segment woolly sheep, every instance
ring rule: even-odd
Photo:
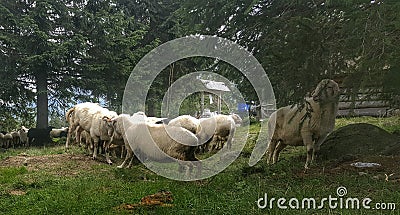
[[[210,144],[212,149],[221,149],[223,146],[225,141],[227,141],[227,146],[230,150],[232,142],[234,133],[236,129],[236,125],[234,119],[229,115],[217,115],[210,118],[204,118],[200,119],[200,124],[196,133],[198,137],[201,144],[203,144],[203,150],[210,150]]]
[[[181,161],[192,161],[197,167],[197,174],[200,175],[201,171],[201,164],[198,160],[195,156],[195,151],[197,147],[198,141],[197,137],[192,133],[184,128],[159,124],[152,125],[145,123],[132,123],[126,131],[126,137],[132,151],[140,149],[141,155],[142,155],[151,160],[168,162],[170,160],[164,160],[163,152],[172,157]],[[153,141],[157,146],[149,144]],[[179,170],[183,169],[181,164]],[[191,165],[188,169],[191,170]]]
[[[5,148],[9,148],[12,143],[13,139],[13,135],[12,137],[11,133],[6,133],[5,135],[4,133],[3,141],[4,139],[4,144]]]
[[[126,164],[129,160],[129,164],[128,167],[131,167],[133,159],[133,152],[126,138],[125,134],[126,134],[124,125],[124,123],[127,127],[129,122],[131,126],[131,123],[140,123],[147,122],[147,118],[144,112],[138,112],[130,116],[126,114],[121,114],[118,116],[110,120],[107,120],[107,124],[109,131],[109,133],[113,133],[111,141],[114,142],[123,143],[125,147],[126,153],[125,159],[121,165],[120,165],[116,167],[121,168],[125,167]]]
[[[229,115],[231,116],[230,117],[234,120],[236,127],[239,127],[242,123],[243,120],[242,119],[238,114],[233,113]]]
[[[78,141],[80,145],[80,146],[84,146],[87,151],[87,152],[89,155],[93,155],[93,141],[90,135],[90,133],[84,130],[80,132],[80,139]],[[78,127],[76,131],[80,129]]]
[[[24,146],[28,146],[28,130],[30,129],[25,128],[27,127],[21,126],[22,127],[18,130],[21,144]]]
[[[179,116],[169,121],[168,125],[173,126],[181,127],[186,129],[193,133],[193,134],[197,134],[196,133],[200,124],[200,121],[194,117],[193,117],[189,115],[181,115],[183,116]]]
[[[49,134],[52,128],[50,127],[46,128],[31,128],[29,129],[27,134],[28,136],[28,146],[30,146],[34,143],[35,145],[39,145],[47,143],[51,141],[50,138]]]
[[[52,129],[50,132],[50,137],[53,138],[63,137],[67,137],[68,129],[68,127],[63,127],[59,129]]]
[[[19,132],[15,131],[13,131],[10,133],[12,136],[12,146],[13,148],[17,146],[19,146],[20,142],[20,139]]]
[[[315,154],[319,149],[328,134],[333,130],[338,109],[339,88],[337,83],[332,80],[324,79],[317,86],[313,93],[311,98],[307,98],[303,106],[298,105],[282,107],[272,114],[268,122],[269,137],[270,139],[267,152],[268,152],[268,163],[276,163],[278,159],[280,151],[288,145],[297,146],[304,145],[307,149],[307,157],[305,165],[305,169],[308,169],[309,164],[315,159]]]
[[[108,164],[113,164],[109,157],[108,148],[111,138],[111,134],[109,134],[106,127],[106,123],[103,119],[105,118],[110,119],[117,116],[117,115],[114,111],[110,111],[107,109],[100,106],[96,103],[91,103],[88,102],[84,103],[78,104],[66,112],[66,118],[70,125],[67,137],[66,146],[66,150],[70,141],[72,132],[75,131],[76,127],[80,126],[82,130],[85,130],[90,133],[90,135],[93,140],[94,149],[93,152],[93,159],[97,159],[97,151],[100,139],[105,141],[106,160]],[[76,139],[79,140],[80,138],[81,130],[76,131]]]
[[[114,136],[119,135],[124,139],[125,145],[127,148],[127,155],[123,163],[117,167],[121,168],[125,167],[127,162],[129,161],[128,167],[131,167],[133,156],[133,151],[140,149],[140,151],[147,158],[158,161],[161,161],[162,155],[160,151],[154,145],[150,144],[153,140],[162,151],[172,157],[184,161],[198,161],[194,154],[198,140],[196,136],[189,131],[183,128],[161,124],[151,124],[145,123],[145,116],[143,116],[142,120],[126,115],[121,115],[112,119],[113,123],[112,124],[114,128]],[[201,171],[201,164],[197,162],[198,175]],[[149,130],[151,136],[147,135]],[[180,143],[186,143],[184,145]]]
[[[146,117],[146,123],[151,124],[160,124],[160,123],[165,121],[163,120],[167,120],[167,118],[150,117]]]

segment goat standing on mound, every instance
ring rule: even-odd
[[[328,135],[334,128],[336,115],[338,110],[339,90],[338,84],[332,80],[324,79],[317,86],[313,92],[311,98],[306,98],[304,105],[295,105],[283,107],[274,112],[271,116],[268,122],[268,128],[270,141],[268,147],[268,163],[276,163],[278,159],[280,151],[288,145],[297,146],[305,145],[307,149],[307,157],[305,165],[305,169],[308,169],[309,164],[315,159],[315,153],[319,150],[320,146]]]

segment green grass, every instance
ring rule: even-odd
[[[391,133],[395,131],[400,131],[400,116],[394,116],[392,117],[363,117],[343,118],[337,119],[335,125],[336,128],[342,127],[349,124],[360,123],[367,123],[375,125]]]
[[[287,199],[313,197],[320,200],[331,195],[336,197],[336,189],[340,186],[345,186],[349,192],[346,197],[371,198],[374,202],[396,202],[400,208],[400,200],[399,183],[387,182],[383,179],[373,179],[374,175],[387,172],[370,172],[366,175],[360,176],[356,171],[342,171],[336,174],[324,171],[323,167],[313,167],[314,171],[304,174],[303,169],[305,158],[305,151],[303,147],[289,148],[282,152],[280,161],[274,166],[266,166],[265,158],[253,167],[249,167],[247,163],[258,132],[259,124],[253,124],[250,128],[250,134],[243,152],[237,160],[221,173],[205,180],[194,182],[185,182],[175,181],[158,176],[147,169],[142,164],[138,164],[129,169],[118,169],[101,162],[94,162],[89,160],[76,160],[68,158],[76,155],[85,158],[83,150],[75,146],[66,153],[62,144],[45,148],[15,149],[0,153],[0,165],[8,159],[14,156],[22,156],[28,158],[51,155],[68,157],[61,162],[61,167],[41,164],[41,168],[32,168],[32,163],[4,167],[0,167],[0,214],[399,214],[399,209],[392,211],[356,210],[337,209],[333,210],[328,208],[311,210],[278,209],[275,204],[274,209],[261,209],[257,207],[256,201],[267,193],[269,198],[276,198],[283,197]],[[144,207],[130,211],[117,208],[123,203],[131,204],[138,203],[142,197],[155,193],[161,190],[167,190],[172,192],[174,200],[173,207]],[[386,119],[364,118],[354,118],[352,119],[339,119],[337,126],[343,126],[350,123],[361,122],[375,123],[387,130],[392,131],[399,128],[398,118]],[[16,195],[11,191],[22,191],[22,195]]]

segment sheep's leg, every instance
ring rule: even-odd
[[[127,162],[130,161],[128,165],[128,168],[130,168],[132,164],[133,156],[133,151],[129,148],[131,147],[126,147],[126,155],[124,160],[122,164],[116,167],[119,168],[124,168]]]
[[[230,149],[231,149],[233,140],[234,132],[235,134],[235,129],[231,129],[231,131],[229,133],[227,141],[227,148]]]
[[[226,141],[226,145],[228,148],[229,149],[233,148],[232,147],[233,136],[230,136],[229,134],[228,141]]]
[[[268,155],[267,164],[272,164],[272,161],[274,160],[272,160],[275,149],[278,142],[277,140],[272,139],[269,144],[268,147]]]
[[[76,131],[76,132],[75,136],[76,134],[75,141],[78,142],[79,141],[80,143],[81,136],[81,132],[82,134],[83,130],[80,126]]]
[[[186,177],[189,178],[190,178],[193,171],[193,163],[190,162],[187,166],[186,164],[187,167],[186,172]]]
[[[111,152],[112,157],[117,157],[116,150],[116,148],[114,148],[110,150]]]
[[[99,154],[103,154],[104,150],[104,142],[101,140],[99,140],[98,148],[98,152]]]
[[[127,167],[127,168],[131,168],[134,160],[135,160],[135,158],[137,157],[133,156],[133,152],[131,150],[130,161]]]
[[[68,130],[67,138],[65,148],[66,151],[69,147],[70,140],[71,138],[72,132],[75,131],[75,128],[72,127],[75,127],[71,125]]]
[[[33,142],[33,138],[32,137],[28,137],[28,147],[31,146],[32,142]],[[7,146],[7,143],[6,144]]]
[[[196,174],[196,178],[200,178],[201,177],[202,169],[202,165],[201,161],[194,161],[194,163],[198,164],[196,166],[197,170]]]
[[[279,142],[275,148],[273,155],[273,164],[275,164],[278,160],[280,152],[286,147],[286,144],[282,143],[284,142]]]
[[[218,138],[214,135],[211,140],[208,146],[208,151],[212,152],[217,149],[218,145]]]
[[[89,154],[89,156],[93,154],[92,150],[90,148],[90,143],[86,142],[84,146],[87,153],[88,156]]]
[[[122,159],[124,156],[126,152],[125,146],[123,145],[121,145],[121,154],[120,158]]]
[[[94,148],[93,141],[92,139],[88,139],[92,137],[88,137],[87,141],[86,139],[86,144],[87,150],[89,155],[92,156],[94,152]]]
[[[93,157],[92,155],[93,160],[96,160],[98,151],[99,140],[96,136],[96,138],[93,138]]]
[[[109,155],[110,153],[110,144],[111,140],[107,141],[105,141],[104,146],[105,144],[104,149],[106,157],[106,160],[109,165],[112,165],[112,162]]]
[[[327,135],[324,136],[319,138],[316,142],[314,147],[311,161],[312,163],[316,161],[317,155],[318,151],[319,153],[320,147],[325,140],[327,136]]]
[[[312,159],[314,151],[314,144],[312,138],[312,134],[307,134],[309,133],[302,135],[304,145],[306,146],[307,152],[307,157],[305,165],[305,169],[309,169],[309,165]]]

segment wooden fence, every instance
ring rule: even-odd
[[[383,99],[383,93],[381,90],[373,89],[361,91],[359,93],[349,96],[346,89],[341,89],[342,95],[340,95],[338,116],[371,116],[380,117],[387,116],[390,109],[389,101]]]

